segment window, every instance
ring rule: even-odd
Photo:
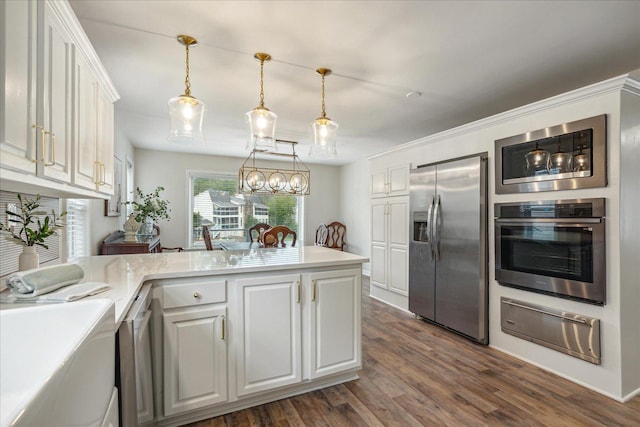
[[[202,227],[207,226],[210,230],[213,243],[220,240],[232,240],[245,241],[249,240],[248,229],[258,223],[267,223],[273,225],[285,225],[297,232],[298,236],[302,236],[303,197],[284,195],[255,195],[238,193],[238,185],[237,176],[228,174],[214,174],[190,173],[189,186],[190,215],[189,216],[189,247],[196,248],[203,248]]]
[[[90,255],[89,240],[88,200],[82,199],[66,199],[66,207],[67,215],[64,222],[66,223],[65,229],[65,257],[67,262],[72,261],[79,257]]]

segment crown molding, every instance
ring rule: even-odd
[[[467,133],[515,119],[562,105],[598,96],[608,93],[623,91],[640,95],[640,82],[630,77],[629,73],[571,91],[529,104],[472,122],[447,130],[411,141],[366,158],[370,160],[422,144],[434,143],[446,139],[462,135]]]

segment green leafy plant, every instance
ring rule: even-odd
[[[142,193],[139,187],[136,187],[136,191],[138,200],[131,202],[126,202],[123,204],[131,204],[133,207],[133,212],[138,223],[143,223],[148,216],[155,222],[162,219],[170,220],[168,201],[164,200],[160,197],[160,192],[164,191],[164,187],[159,186],[152,193],[146,194]]]
[[[24,246],[31,246],[38,245],[48,249],[45,239],[53,235],[65,225],[60,221],[68,213],[65,211],[58,216],[52,208],[51,215],[43,210],[39,210],[41,196],[38,194],[31,200],[18,194],[18,212],[6,210],[7,218],[9,222],[17,225],[6,226],[0,223],[0,232],[7,235],[6,239],[14,243]],[[18,232],[15,231],[19,228]]]

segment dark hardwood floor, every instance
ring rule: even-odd
[[[364,278],[363,295],[363,366],[358,380],[192,424],[191,427],[228,426],[513,426],[640,426],[640,396],[622,404],[581,386],[495,350],[475,344],[443,329],[415,319],[410,315],[368,297],[368,278]]]

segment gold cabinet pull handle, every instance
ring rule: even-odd
[[[225,328],[226,330],[225,323],[225,317],[226,316],[222,315],[221,320],[222,320],[222,324],[221,339],[224,340],[225,340]]]
[[[101,173],[100,185],[102,185],[106,184],[106,179],[105,170],[106,172],[105,164],[101,162],[100,161]]]
[[[44,162],[44,156],[45,136],[45,131],[43,127],[43,126],[32,124],[32,128],[35,128],[37,133],[39,131],[41,135],[42,160],[38,159],[36,154],[34,157],[32,160],[33,163]]]
[[[297,303],[300,303],[301,301],[301,284],[298,280],[296,283],[297,289]]]
[[[55,135],[53,132],[47,131],[43,134],[50,135],[51,145],[51,162],[46,162],[45,148],[44,135],[43,138],[42,142],[43,156],[43,162],[44,166],[52,166],[56,164],[55,149]]]
[[[193,297],[197,299],[201,298],[201,296],[198,292],[194,292],[193,295]]]
[[[313,290],[312,301],[316,301],[317,297],[317,289],[316,282],[315,278],[312,282]]]

